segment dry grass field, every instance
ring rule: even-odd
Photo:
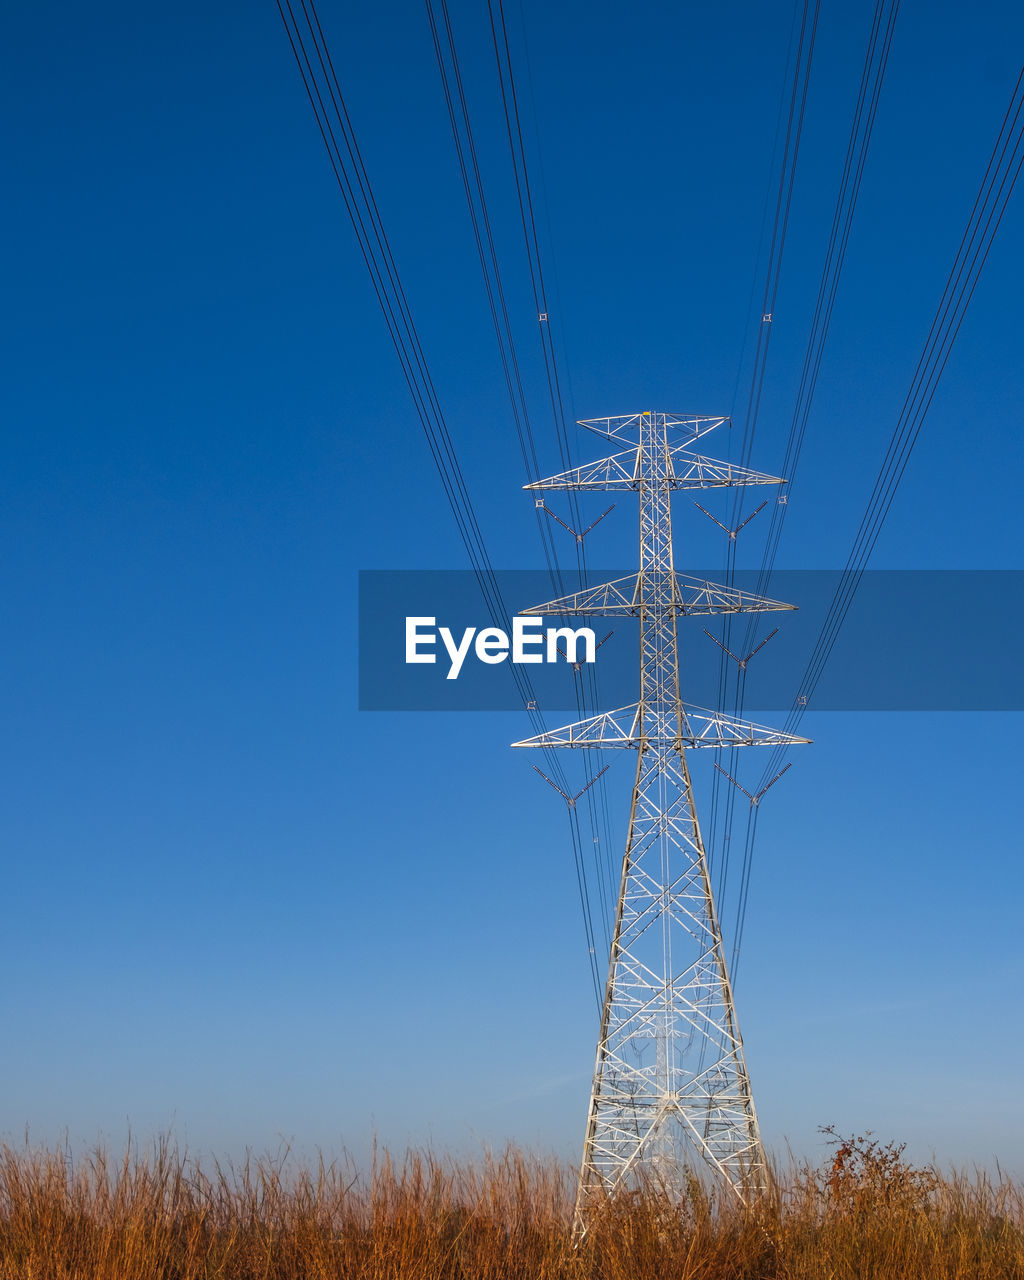
[[[571,1224],[573,1170],[511,1150],[465,1165],[417,1152],[396,1160],[383,1153],[364,1177],[339,1164],[294,1169],[288,1160],[250,1160],[240,1167],[202,1169],[167,1141],[112,1161],[102,1150],[73,1163],[63,1151],[0,1147],[0,1280],[317,1280],[328,1277],[398,1280],[562,1280],[833,1280],[943,1280],[954,1277],[988,1280],[1024,1278],[1024,1188],[983,1174],[949,1175],[908,1166],[900,1148],[833,1134],[829,1157],[820,1168],[794,1167],[778,1180],[772,1200],[752,1213],[704,1193],[696,1183],[682,1208],[650,1189],[611,1200],[596,1211],[583,1241],[574,1242]]]

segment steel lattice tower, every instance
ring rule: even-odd
[[[767,1172],[686,756],[686,749],[799,743],[808,740],[682,703],[676,627],[679,616],[789,609],[793,606],[676,573],[672,556],[671,491],[783,483],[777,478],[692,453],[693,442],[728,419],[649,412],[580,423],[611,439],[634,442],[627,451],[527,486],[535,490],[635,490],[639,499],[639,572],[524,611],[529,614],[637,617],[640,621],[639,702],[514,744],[519,747],[621,748],[637,751],[637,766],[605,991],[577,1201],[578,1223],[593,1195],[627,1185],[640,1173],[657,1178],[669,1191],[683,1191],[686,1170],[705,1162],[746,1202],[765,1188]]]

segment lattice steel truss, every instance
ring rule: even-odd
[[[690,748],[804,742],[808,740],[681,703],[676,625],[678,616],[788,609],[794,607],[674,572],[670,501],[672,490],[782,483],[779,478],[694,455],[691,444],[727,419],[647,412],[625,417],[586,421],[580,424],[616,440],[638,439],[629,451],[527,486],[531,489],[623,489],[636,491],[639,499],[639,573],[525,610],[530,614],[636,616],[640,624],[640,697],[638,703],[513,744],[518,747],[626,748],[637,751],[637,766],[604,999],[577,1201],[577,1222],[582,1223],[592,1195],[628,1185],[642,1171],[681,1193],[687,1172],[703,1160],[745,1202],[765,1189],[767,1172],[686,756]]]

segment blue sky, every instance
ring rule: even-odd
[[[460,1149],[509,1137],[574,1157],[582,1135],[596,1024],[564,809],[507,743],[529,731],[523,715],[359,713],[356,704],[357,571],[466,566],[273,4],[80,9],[44,2],[9,12],[0,86],[4,113],[2,490],[4,902],[0,1135],[83,1141],[171,1127],[195,1147],[231,1153],[292,1138],[300,1150],[428,1141]],[[763,1129],[770,1145],[816,1153],[820,1123],[908,1140],[917,1155],[1020,1166],[1024,1108],[1003,1086],[1024,1068],[1020,1025],[1019,714],[809,714],[803,725],[814,739],[763,811],[737,997]],[[553,321],[578,418],[656,407],[742,412],[737,386],[792,12],[789,6],[525,3],[530,76],[515,40],[554,300]],[[778,564],[831,569],[844,563],[1018,72],[1024,13],[1010,4],[907,3],[900,15],[834,321]],[[385,223],[494,563],[511,569],[543,561],[500,373],[424,12],[414,3],[321,10]],[[872,562],[886,568],[1020,568],[1020,298],[1024,201],[1016,193]],[[753,466],[772,472],[781,464],[872,8],[824,4]],[[546,472],[561,469],[542,391],[526,272],[482,13],[459,0],[451,7]],[[678,564],[719,563],[725,550],[711,522],[678,506]],[[591,535],[593,563],[630,564],[634,524],[624,504]],[[625,822],[630,769],[621,761],[608,773],[609,800]],[[578,458],[599,457],[602,443],[580,432]]]

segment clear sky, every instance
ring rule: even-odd
[[[597,1024],[563,807],[508,743],[530,731],[523,714],[360,713],[355,702],[358,570],[467,567],[273,4],[79,5],[8,5],[1,68],[5,373],[0,384],[3,952],[0,1136],[83,1141],[170,1128],[199,1149],[365,1147],[370,1137],[459,1148],[511,1138],[574,1157],[581,1141]],[[762,812],[737,1000],[766,1141],[814,1154],[821,1123],[909,1140],[914,1154],[1024,1168],[1021,1025],[1020,715],[809,713],[803,727],[814,738]],[[524,3],[528,76],[515,3],[509,6],[560,347],[575,418],[658,408],[740,413],[737,371],[748,321],[792,11],[789,4]],[[844,563],[1019,70],[1024,11],[1015,4],[904,1],[779,565],[832,569]],[[320,13],[492,560],[507,569],[542,565],[422,5],[324,4]],[[1021,568],[1023,190],[1016,192],[872,563],[889,568]],[[781,466],[873,5],[824,1],[764,399],[751,464],[770,473]],[[482,6],[451,4],[545,471],[561,470],[542,391],[526,272]],[[678,503],[677,564],[720,563],[725,548],[712,524]],[[591,535],[593,562],[629,565],[635,528],[626,502]],[[609,802],[624,824],[631,778],[622,759],[607,774]],[[580,432],[578,458],[600,457],[602,442]]]

